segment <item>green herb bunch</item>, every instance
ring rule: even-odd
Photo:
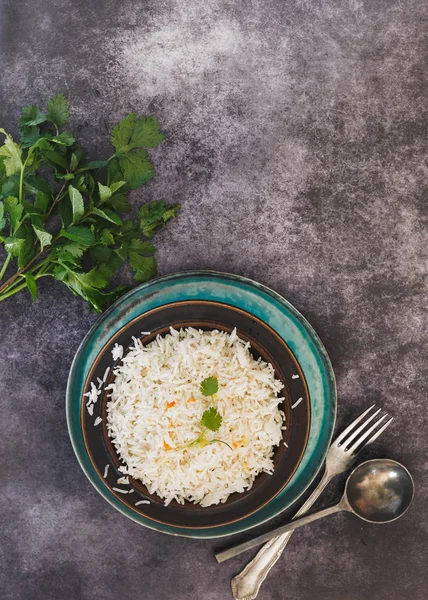
[[[47,111],[43,112],[35,105],[25,107],[19,120],[20,143],[16,143],[2,128],[0,132],[6,137],[0,149],[0,245],[5,249],[5,259],[0,271],[0,302],[27,287],[35,301],[37,297],[37,282],[40,278],[50,276],[66,285],[72,293],[85,299],[93,310],[101,311],[125,291],[125,286],[113,286],[111,282],[117,270],[126,262],[133,268],[135,281],[144,282],[156,275],[155,248],[150,240],[176,215],[179,205],[168,205],[162,200],[144,204],[140,208],[138,218],[124,218],[131,210],[126,193],[142,186],[154,176],[154,169],[146,149],[158,146],[164,138],[156,118],[129,114],[112,130],[111,141],[115,152],[106,160],[89,161],[71,133],[63,129],[69,117],[68,101],[60,93],[47,102]],[[9,276],[8,268],[11,263],[16,263],[16,272]]]

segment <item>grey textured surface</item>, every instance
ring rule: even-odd
[[[0,85],[1,125],[14,132],[20,106],[41,101],[60,90],[69,95],[73,107],[72,130],[83,137],[93,159],[102,154],[108,129],[129,110],[158,114],[169,140],[153,153],[158,177],[133,197],[139,200],[160,197],[183,202],[180,217],[158,241],[161,273],[193,268],[209,268],[244,274],[271,286],[296,305],[318,330],[331,356],[337,376],[339,397],[338,427],[371,402],[379,402],[397,416],[396,423],[371,452],[403,461],[414,473],[417,489],[414,505],[403,520],[381,528],[356,522],[351,516],[338,516],[299,532],[260,593],[260,600],[425,600],[428,594],[427,459],[428,338],[427,317],[427,47],[428,6],[423,0],[393,1],[328,0],[172,1],[1,0],[0,6],[0,43],[2,70]],[[34,307],[25,294],[0,305],[1,339],[0,374],[1,496],[0,597],[9,600],[189,600],[225,600],[231,597],[229,581],[251,555],[216,566],[212,552],[220,543],[172,538],[144,529],[114,511],[92,488],[77,464],[67,434],[64,410],[66,378],[74,352],[94,318],[80,301],[50,280],[41,287],[41,299]],[[332,485],[325,502],[339,496],[339,483]]]

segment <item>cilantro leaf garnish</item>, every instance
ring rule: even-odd
[[[154,177],[154,169],[147,152],[143,149],[138,149],[134,151],[122,154],[118,156],[119,166],[123,175],[123,178],[127,181],[130,188],[135,189],[140,187]]]
[[[11,228],[14,230],[21,218],[23,211],[23,206],[19,202],[17,198],[12,196],[7,196],[4,201],[4,208],[5,212],[9,214]]]
[[[202,382],[200,386],[200,390],[203,395],[206,396],[212,396],[218,392],[218,379],[215,377],[209,377],[202,381]]]
[[[16,173],[21,171],[23,164],[21,159],[22,155],[22,150],[19,144],[15,143],[12,138],[4,129],[0,128],[0,133],[5,134],[5,140],[3,146],[0,147],[0,158],[3,157],[2,162],[5,170],[5,174],[7,178],[12,176]],[[3,183],[7,183],[7,179],[6,181]]]
[[[152,116],[146,117],[139,116],[136,120],[134,129],[131,140],[131,146],[138,147],[150,148],[158,146],[164,139],[164,135],[160,131],[159,123],[156,117]]]
[[[215,406],[212,406],[203,412],[200,423],[203,428],[199,436],[193,441],[183,447],[186,448],[198,445],[202,448],[213,443],[221,443],[226,445],[232,450],[231,446],[222,440],[215,438],[211,439],[207,439],[206,435],[208,430],[215,432],[219,430],[222,424],[222,417],[221,415]],[[209,396],[213,397],[218,391],[218,381],[216,377],[209,377],[202,381],[200,388],[201,393],[205,396]]]
[[[162,230],[171,219],[175,217],[180,208],[180,204],[168,205],[162,200],[149,203],[147,203],[142,206],[139,213],[140,221],[140,226],[143,233],[148,239],[152,239],[155,234]]]
[[[215,432],[219,429],[222,423],[222,417],[215,407],[211,407],[205,411],[202,416],[201,420],[201,424],[208,429]]]
[[[90,308],[101,311],[128,288],[111,284],[116,272],[126,262],[132,267],[135,281],[146,281],[157,274],[155,248],[150,241],[177,213],[179,205],[167,205],[164,200],[143,204],[139,209],[139,217],[123,217],[133,210],[127,198],[128,192],[141,186],[154,176],[154,168],[147,150],[160,144],[165,139],[155,116],[141,116],[131,113],[113,128],[111,139],[114,153],[106,160],[87,161],[84,151],[71,133],[63,129],[69,118],[68,100],[62,93],[48,99],[46,111],[35,105],[24,106],[19,121],[20,142],[16,142],[5,130],[0,128],[0,242],[6,253],[6,259],[0,267],[0,303],[26,287],[36,301],[38,278],[49,276],[66,285],[72,293],[88,301]],[[17,268],[14,274],[8,273],[14,262]]]
[[[73,222],[77,221],[83,216],[85,211],[83,197],[79,190],[75,188],[70,184],[68,190],[72,208]]]
[[[60,93],[51,98],[47,103],[48,113],[47,117],[55,126],[59,128],[63,126],[67,121],[69,117],[69,111],[68,102],[64,95]]]
[[[115,149],[117,153],[125,151],[126,152],[129,148],[129,142],[135,127],[134,122],[136,116],[135,113],[130,113],[118,124],[113,128],[111,139],[111,142]]]
[[[163,141],[164,136],[160,131],[159,123],[156,117],[143,117],[141,116],[137,117],[135,113],[131,113],[118,125],[114,127],[112,134],[111,142],[115,148],[117,153],[127,152],[132,149],[156,147]]]
[[[47,119],[46,115],[41,112],[39,108],[35,105],[31,105],[23,108],[22,111],[21,117],[19,120],[19,127],[24,126],[35,126],[45,122]]]
[[[131,189],[135,189],[141,186],[152,178],[154,174],[154,169],[146,149],[159,145],[165,137],[160,131],[159,122],[155,117],[138,117],[132,112],[119,124],[114,127],[112,134],[111,141],[116,151],[114,160],[109,166],[110,172],[115,182],[120,178],[126,181]]]

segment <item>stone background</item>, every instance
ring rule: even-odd
[[[60,90],[69,96],[72,108],[71,131],[82,137],[92,159],[106,152],[110,127],[129,111],[157,114],[169,139],[152,154],[158,176],[134,196],[135,203],[162,197],[183,204],[179,218],[158,238],[160,273],[206,268],[242,274],[261,281],[281,293],[310,320],[329,351],[337,376],[339,400],[338,428],[374,401],[396,416],[396,421],[371,452],[402,460],[413,472],[417,487],[414,505],[403,520],[381,528],[362,524],[349,515],[339,515],[299,532],[261,591],[260,600],[426,600],[428,592],[427,373],[428,328],[427,323],[427,44],[428,6],[423,0],[318,0],[210,0],[133,0],[0,0],[1,79],[0,84],[1,125],[15,135],[20,106],[43,101]],[[0,529],[0,596],[6,600],[224,600],[231,597],[229,579],[242,568],[251,553],[219,566],[211,553],[220,543],[167,537],[142,528],[119,514],[96,493],[78,466],[68,438],[64,408],[66,380],[73,354],[95,317],[59,283],[43,280],[39,301],[33,306],[25,293],[0,305],[1,344],[0,367]],[[325,497],[324,504],[340,496],[338,481]]]

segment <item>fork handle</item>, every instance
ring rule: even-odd
[[[292,535],[294,531],[289,531],[267,542],[259,551],[252,561],[236,576],[232,580],[231,584],[233,596],[236,600],[254,600],[257,596],[261,585],[274,565],[276,564]],[[312,506],[335,474],[325,471],[319,483],[310,496],[293,518],[293,520],[303,516]]]

